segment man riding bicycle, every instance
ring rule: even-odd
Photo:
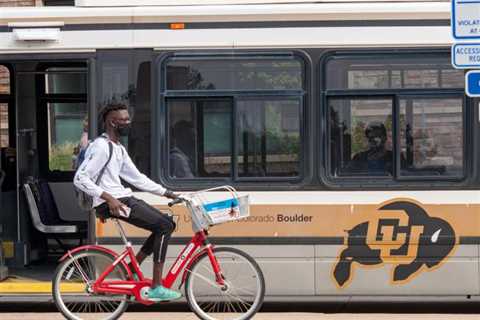
[[[178,196],[175,193],[154,182],[139,171],[132,161],[123,145],[119,141],[120,137],[128,135],[131,124],[128,109],[125,104],[112,103],[104,107],[102,117],[104,124],[105,132],[91,143],[86,151],[85,158],[75,174],[74,185],[80,190],[93,197],[93,204],[97,217],[105,219],[111,216],[152,232],[136,256],[139,263],[143,262],[146,257],[153,253],[153,276],[152,285],[147,294],[149,299],[153,301],[163,301],[177,299],[181,297],[180,293],[161,286],[162,274],[169,240],[175,228],[175,223],[171,217],[160,212],[143,201],[134,197],[131,189],[123,187],[120,178],[139,189],[175,200]],[[100,173],[105,165],[104,174]],[[100,181],[96,182],[100,174]]]

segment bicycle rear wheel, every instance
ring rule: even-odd
[[[188,273],[185,284],[186,299],[192,311],[200,318],[206,320],[243,320],[252,318],[259,310],[263,302],[265,291],[265,284],[263,274],[255,260],[242,251],[234,248],[224,247],[214,249],[214,252],[223,274],[226,287],[221,287],[216,281],[214,272],[207,253],[202,254],[186,271]]]
[[[125,311],[128,305],[126,295],[120,295],[96,294],[91,290],[91,286],[103,272],[106,268],[113,264],[115,259],[112,255],[96,250],[86,250],[79,252],[68,258],[59,265],[52,281],[52,291],[54,302],[61,313],[69,320],[87,320],[92,319],[113,320],[119,318]],[[127,272],[121,264],[118,264],[105,280],[127,280]]]

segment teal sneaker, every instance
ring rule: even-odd
[[[162,286],[158,286],[154,288],[150,288],[147,292],[148,300],[157,302],[164,301],[168,301],[178,299],[182,296],[181,293],[164,287]]]

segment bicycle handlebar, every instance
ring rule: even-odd
[[[168,206],[171,207],[175,205],[179,204],[185,201],[185,199],[179,197],[179,198],[176,199],[168,203]]]
[[[196,194],[202,193],[210,191],[221,190],[227,191],[231,193],[236,197],[237,197],[236,191],[232,186],[226,185],[222,185],[224,186],[220,186],[202,190],[187,194],[183,194],[181,195],[176,199],[168,203],[168,207],[171,207],[178,204],[185,202],[190,202],[192,201],[192,197]]]

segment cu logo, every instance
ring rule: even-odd
[[[341,252],[333,271],[333,277],[338,286],[342,288],[347,286],[353,278],[353,272],[356,264],[363,266],[376,266],[386,264],[393,264],[391,279],[393,283],[403,283],[410,280],[424,269],[431,269],[437,266],[449,256],[456,244],[456,238],[454,230],[448,222],[436,217],[430,217],[424,209],[417,204],[409,201],[395,201],[379,208],[372,219],[357,225],[348,231],[347,246]]]

